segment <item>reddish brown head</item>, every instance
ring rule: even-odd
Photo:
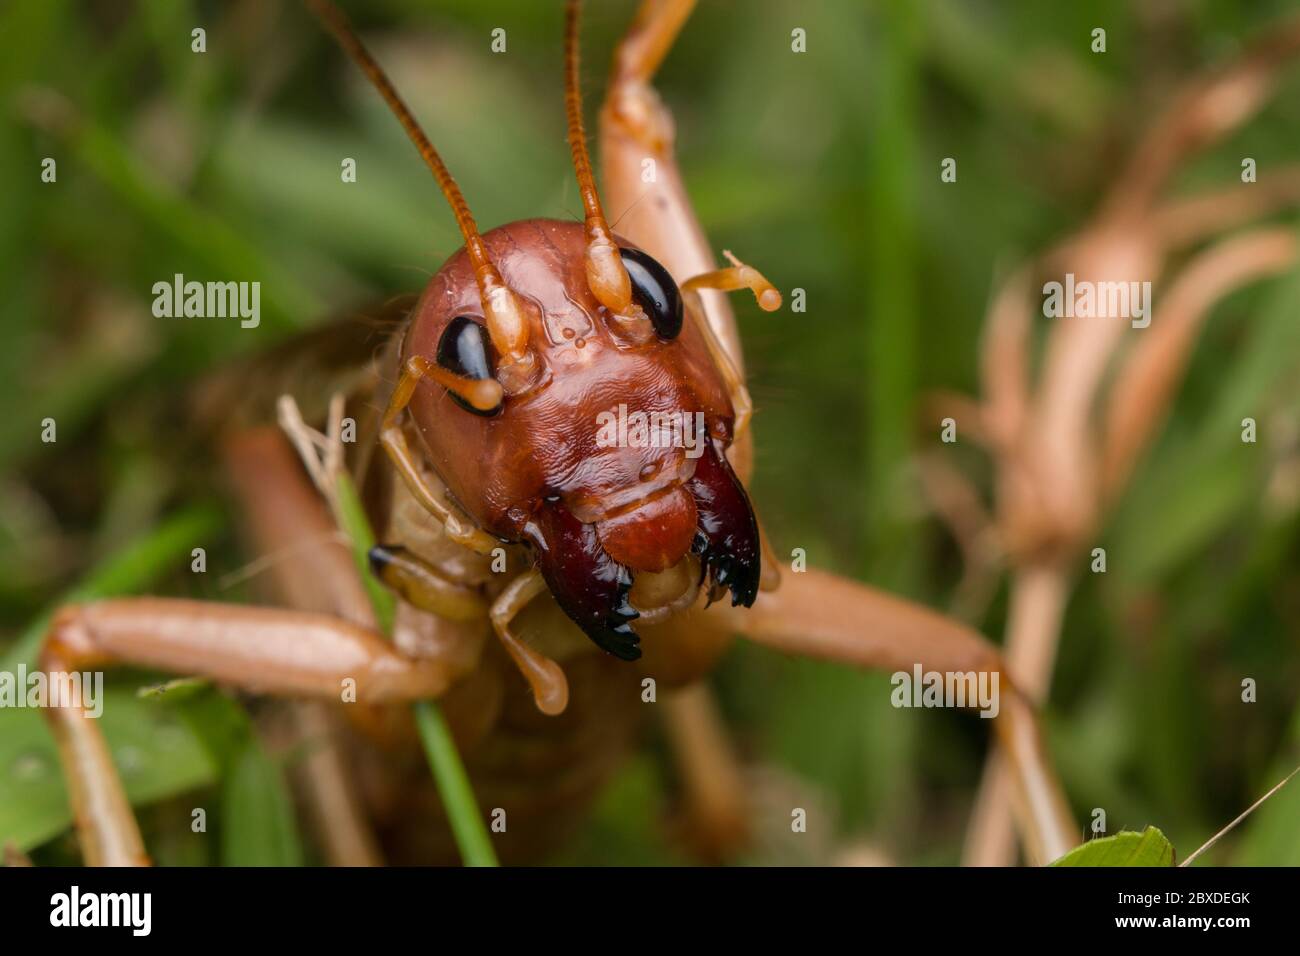
[[[730,587],[734,603],[753,604],[759,581],[758,531],[749,501],[725,458],[735,413],[695,316],[686,316],[679,287],[656,260],[613,234],[604,217],[587,153],[579,89],[578,0],[569,0],[566,18],[566,100],[569,140],[585,216],[582,224],[539,219],[513,223],[481,235],[456,183],[382,71],[329,0],[306,0],[383,95],[432,171],[455,214],[466,245],[445,263],[417,303],[403,347],[403,368],[419,367],[423,376],[408,407],[430,461],[462,508],[486,531],[504,540],[528,542],[558,604],[600,647],[627,660],[641,656],[630,621],[639,616],[627,599],[634,574],[664,572],[696,553],[712,587]]]
[[[635,572],[659,572],[674,566],[695,550],[717,582],[731,587],[735,602],[752,603],[759,578],[756,526],[745,495],[725,459],[735,415],[696,321],[685,315],[677,286],[655,259],[623,240],[618,241],[634,295],[654,333],[639,341],[595,297],[586,278],[587,231],[581,223],[539,219],[511,223],[481,237],[505,283],[517,294],[528,322],[527,336],[539,373],[530,388],[505,396],[495,409],[475,409],[434,381],[422,382],[409,408],[430,460],[459,504],[486,530],[502,539],[532,543],[546,579],[561,606],[601,647],[628,659],[639,655],[626,596]],[[481,378],[494,375],[499,360],[487,331],[471,263],[463,249],[448,260],[426,289],[414,311],[402,358],[423,356],[458,376]]]

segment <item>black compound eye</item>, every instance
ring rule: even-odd
[[[683,307],[681,297],[677,286],[665,268],[656,260],[644,252],[620,247],[621,256],[630,278],[634,298],[650,318],[657,334],[661,339],[672,340],[680,333],[683,322]]]
[[[437,363],[445,369],[463,377],[473,379],[487,379],[493,377],[493,354],[490,338],[484,326],[473,318],[462,315],[451,320],[440,337],[436,357]],[[454,393],[449,393],[454,402],[471,413],[485,417],[493,416],[501,412],[501,405],[485,410],[476,408]]]

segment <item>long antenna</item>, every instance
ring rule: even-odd
[[[507,392],[517,392],[522,382],[520,375],[532,367],[532,356],[527,350],[527,325],[520,304],[493,264],[463,194],[439,154],[417,122],[383,70],[360,41],[344,13],[330,0],[303,0],[308,7],[337,40],[346,53],[353,59],[385,100],[430,169],[453,212],[462,235],[479,286],[491,339],[502,359],[498,373]],[[519,379],[512,388],[507,378]]]
[[[568,0],[566,9],[565,50],[566,78],[565,93],[569,143],[585,213],[588,242],[585,258],[588,285],[599,302],[616,315],[626,314],[631,304],[631,285],[618,248],[603,213],[596,187],[586,143],[586,135],[582,117],[582,102],[580,84],[579,27],[581,0]]]

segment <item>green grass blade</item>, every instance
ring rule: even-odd
[[[371,574],[368,553],[375,543],[372,531],[353,483],[346,474],[341,474],[337,482],[337,510],[336,519],[351,543],[353,557],[367,593],[380,629],[386,634],[391,634],[395,611],[395,602],[392,594]]]
[[[414,704],[414,711],[425,751],[464,863],[468,866],[497,866],[498,862],[464,767],[445,721],[435,703],[427,700]]]
[[[245,746],[227,775],[223,788],[222,863],[227,866],[302,866],[304,861],[303,849],[296,825],[292,802],[280,767],[265,753],[255,735],[249,735]]]
[[[468,866],[497,866],[497,861],[490,838],[463,765],[447,726],[435,702],[426,699],[415,704],[413,708],[428,760],[463,861]],[[391,631],[394,609],[392,595],[371,575],[367,554],[376,542],[354,486],[346,473],[337,478],[336,519],[351,541],[354,558],[370,595],[376,618],[387,633]]]

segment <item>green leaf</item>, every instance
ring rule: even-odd
[[[228,866],[302,866],[304,861],[301,842],[296,826],[292,803],[281,770],[267,755],[255,737],[249,737],[226,779],[223,793],[222,863]]]
[[[1054,862],[1051,866],[1076,867],[1096,866],[1107,867],[1138,866],[1155,867],[1168,867],[1174,865],[1174,848],[1159,829],[1149,826],[1141,833],[1124,831],[1112,836],[1092,840],[1076,848]]]
[[[218,772],[214,761],[194,732],[171,709],[140,701],[129,688],[105,690],[102,726],[132,805],[144,804],[211,783]],[[0,845],[10,841],[25,851],[58,835],[71,826],[72,818],[54,741],[38,709],[0,709]]]

